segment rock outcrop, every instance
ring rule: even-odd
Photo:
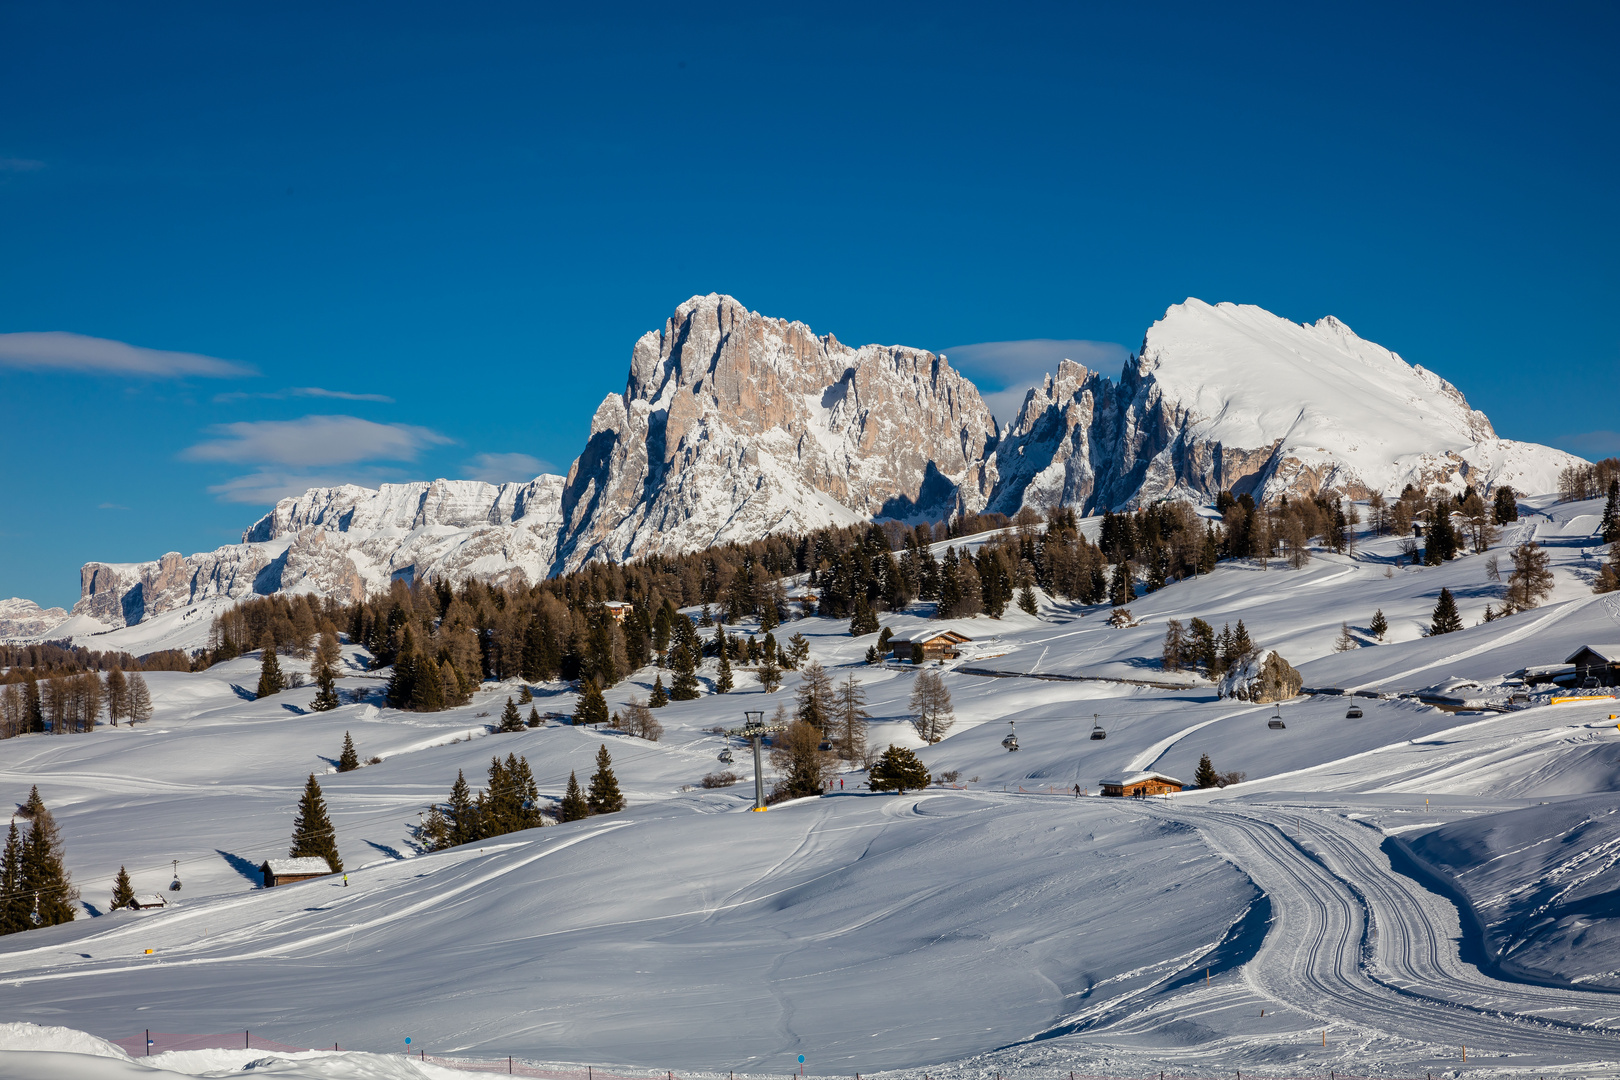
[[[798,323],[759,315],[726,295],[693,296],[633,347],[625,390],[600,403],[587,444],[566,476],[498,486],[468,480],[316,489],[283,501],[246,531],[240,545],[137,564],[87,564],[75,612],[116,626],[203,601],[298,589],[356,597],[403,576],[534,580],[599,559],[619,560],[873,519],[936,520],[961,512],[1069,505],[1088,515],[1173,498],[1209,501],[1223,488],[1265,499],[1335,488],[1352,496],[1397,492],[1407,483],[1549,492],[1573,457],[1550,448],[1503,440],[1451,383],[1358,336],[1335,318],[1298,325],[1256,307],[1186,300],[1154,324],[1116,382],[1069,360],[1028,395],[1019,414],[1000,431],[974,385],[938,354],[901,346],[849,346]]]
[[[800,323],[764,317],[727,296],[709,294],[682,303],[660,331],[648,333],[635,344],[626,390],[605,399],[594,416],[589,444],[571,468],[563,498],[557,569],[572,569],[591,559],[697,549],[714,543],[884,517],[925,520],[983,507],[994,484],[995,423],[974,385],[934,353],[898,346],[849,347]]]
[[[30,600],[19,598],[0,599],[0,640],[15,638],[38,638],[68,619],[68,613],[62,608],[44,608]]]
[[[1288,700],[1300,693],[1303,683],[1302,675],[1277,653],[1270,649],[1257,652],[1230,670],[1217,685],[1217,697],[1263,703],[1270,703]]]

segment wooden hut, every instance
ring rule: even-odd
[[[1620,686],[1620,644],[1584,644],[1564,661],[1575,666],[1578,686],[1590,677],[1595,677],[1599,686],[1610,687]]]
[[[915,664],[931,660],[954,659],[960,655],[960,646],[973,640],[953,630],[946,630],[929,635],[907,640],[891,640],[889,644],[897,660],[907,660]]]
[[[1179,780],[1157,772],[1141,772],[1118,777],[1104,779],[1101,783],[1101,795],[1109,797],[1128,797],[1143,798],[1149,796],[1179,792],[1183,789],[1183,783]]]
[[[261,866],[265,888],[269,888],[331,875],[333,872],[326,860],[320,857],[300,857],[266,860]]]
[[[123,906],[130,910],[143,910],[166,907],[166,902],[162,894],[136,894]]]

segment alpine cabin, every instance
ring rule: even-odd
[[[1184,785],[1180,780],[1155,772],[1142,772],[1119,777],[1104,779],[1101,783],[1101,795],[1108,797],[1124,797],[1143,798],[1156,795],[1180,792]]]
[[[1598,686],[1609,687],[1620,686],[1620,644],[1587,644],[1578,649],[1566,659],[1565,663],[1575,666],[1578,686],[1584,684],[1589,677],[1595,679]]]
[[[931,660],[956,659],[960,654],[960,645],[971,642],[971,638],[952,630],[948,630],[911,640],[891,640],[890,646],[896,659],[918,664]]]
[[[265,888],[294,883],[330,875],[334,873],[325,859],[320,857],[300,857],[266,860],[261,866]]]

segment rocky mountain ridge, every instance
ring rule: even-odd
[[[74,613],[115,627],[197,603],[293,589],[361,596],[399,576],[536,580],[603,558],[619,560],[874,518],[934,520],[962,512],[1070,505],[1087,514],[1169,498],[1207,501],[1226,487],[1264,499],[1333,487],[1357,497],[1415,484],[1555,490],[1558,470],[1578,459],[1551,448],[1503,440],[1451,383],[1356,335],[1332,316],[1301,326],[1253,306],[1186,300],[1153,325],[1117,381],[1068,360],[1027,396],[1017,416],[999,429],[975,386],[941,355],[902,346],[848,346],[801,323],[765,317],[725,295],[693,296],[634,345],[625,391],[606,396],[593,417],[590,439],[566,476],[502,485],[446,480],[385,486],[320,488],[281,501],[231,546],[135,564],[86,564]]]

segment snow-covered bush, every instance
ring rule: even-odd
[[[1303,680],[1299,672],[1273,650],[1267,649],[1256,653],[1244,662],[1233,667],[1222,679],[1216,688],[1219,697],[1263,703],[1280,701],[1297,695],[1302,686]]]

